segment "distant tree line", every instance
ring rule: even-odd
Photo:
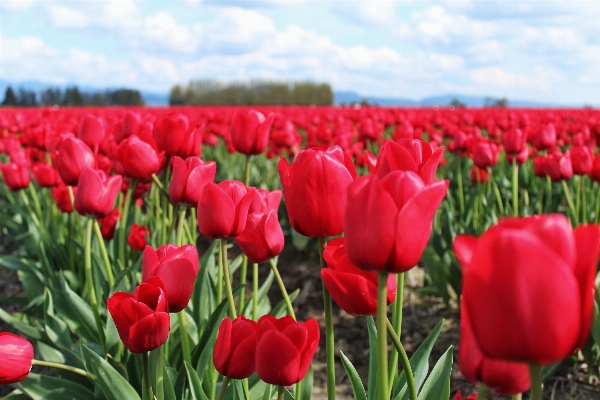
[[[108,106],[113,105],[136,106],[144,105],[143,98],[138,90],[125,89],[109,90],[102,92],[81,92],[77,86],[67,87],[64,91],[59,88],[48,88],[39,93],[32,90],[21,88],[16,92],[9,86],[6,90],[4,100],[0,105],[5,106],[31,107],[36,106],[51,106],[55,105],[64,106]]]
[[[305,82],[278,82],[258,80],[247,82],[239,82],[225,83],[214,80],[207,79],[203,80],[192,80],[186,86],[176,85],[170,90],[169,105],[312,105],[332,105],[334,100],[333,92],[330,85],[325,83]]]

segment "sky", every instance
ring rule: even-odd
[[[331,0],[207,0],[135,1],[131,0],[87,1],[0,0],[0,80],[12,82],[35,81],[59,85],[74,84],[87,87],[125,87],[154,92],[167,92],[176,83],[186,84],[190,79],[302,81],[307,80],[330,83],[335,91],[353,91],[365,96],[396,97],[415,99],[451,93],[532,100],[549,103],[600,105],[600,1],[457,0],[453,1]]]

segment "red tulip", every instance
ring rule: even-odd
[[[133,223],[131,227],[129,235],[127,241],[129,245],[133,250],[140,251],[146,247],[147,243],[146,237],[149,236],[149,231],[148,227],[144,226],[136,225],[138,224]]]
[[[117,221],[121,218],[121,214],[118,209],[119,208],[114,208],[108,215],[100,219],[99,220],[101,233],[104,240],[108,241],[113,239],[115,231]]]
[[[213,362],[217,371],[224,376],[234,379],[242,379],[247,378],[253,374],[256,370],[255,358],[257,339],[257,322],[246,319],[243,315],[239,315],[233,322],[229,317],[225,318],[221,323],[215,345],[213,355]]]
[[[452,400],[463,400],[462,392],[459,390],[455,395]],[[478,393],[474,393],[465,398],[464,400],[476,400],[478,397]]]
[[[587,146],[580,145],[578,146],[572,146],[570,150],[571,164],[572,164],[573,172],[578,175],[584,175],[588,174],[592,171],[593,163],[593,151]]]
[[[539,134],[538,143],[533,144],[538,148],[541,149],[546,149],[555,147],[557,138],[556,131],[555,127],[553,123],[549,123],[541,128]]]
[[[572,178],[573,174],[573,169],[570,155],[568,151],[564,154],[557,150],[550,153],[546,158],[544,163],[546,171],[546,174],[550,177],[553,182],[557,182],[563,180],[568,180]]]
[[[278,219],[278,214],[276,210],[269,210],[268,212],[262,213],[252,213],[248,215],[245,228],[240,235],[235,238],[238,245],[242,251],[252,263],[262,263],[278,255],[282,252],[284,245],[284,237],[282,229]]]
[[[530,152],[528,147],[524,146],[521,152],[515,155],[511,154],[506,154],[507,163],[512,164],[513,156],[514,158],[515,156],[517,165],[521,166],[522,165],[528,160]]]
[[[13,162],[9,164],[0,164],[0,168],[4,182],[11,191],[16,191],[25,188],[29,186],[30,180],[27,164],[18,164]]]
[[[256,212],[262,213],[266,213],[270,210],[278,211],[282,197],[282,192],[278,190],[269,191],[265,189],[259,188],[255,190],[252,202],[249,208],[248,214]]]
[[[205,185],[209,182],[213,182],[216,174],[216,164],[214,161],[204,162],[198,157],[188,157],[185,161],[176,155],[173,159],[173,174],[169,190],[169,196],[172,203],[178,205],[184,202],[192,207],[197,207],[200,196]]]
[[[346,247],[350,261],[361,269],[392,272],[396,273],[409,270],[417,264],[429,240],[434,215],[445,196],[449,182],[440,180],[426,186],[420,177],[412,171],[393,171],[381,179],[376,175],[361,177],[351,184],[348,189],[348,198],[345,214],[345,227]]]
[[[183,310],[187,305],[191,297],[193,291],[198,270],[198,254],[195,245],[185,245],[180,247],[170,244],[162,246],[155,250],[150,246],[146,246],[143,254],[142,263],[142,281],[144,282],[155,276],[160,277],[164,285],[163,287],[168,301],[169,312],[175,313]]]
[[[504,219],[487,231],[479,238],[467,235],[458,236],[454,243],[454,250],[462,266],[464,279],[463,296],[475,337],[485,355],[493,358],[546,365],[559,361],[570,355],[586,342],[591,327],[595,287],[594,281],[600,246],[600,227],[596,225],[582,225],[573,231],[566,216],[558,214],[538,217]]]
[[[203,122],[201,125],[192,130],[187,133],[187,137],[180,148],[178,154],[183,158],[196,157],[200,157],[202,152],[201,148],[204,136],[205,126]]]
[[[69,192],[69,186],[62,183],[52,188],[51,193],[55,200],[57,205],[61,212],[66,213],[71,213],[73,210],[73,206],[71,198]],[[72,187],[73,197],[77,191],[77,187]]]
[[[114,136],[116,142],[119,143],[125,139],[132,135],[136,135],[139,133],[141,126],[141,120],[139,115],[131,111],[128,111],[124,116],[120,128],[115,131]]]
[[[511,129],[505,132],[502,137],[502,142],[506,153],[514,155],[521,153],[526,146],[527,136],[527,132],[517,128],[518,129]]]
[[[92,214],[97,218],[102,218],[108,215],[113,208],[116,197],[120,191],[122,180],[121,175],[115,175],[108,177],[103,171],[87,168],[82,171],[80,177],[77,192],[74,199],[74,205],[77,212],[82,215],[87,215]]]
[[[153,131],[153,137],[158,147],[159,151],[164,151],[171,156],[177,154],[187,138],[187,134],[189,126],[189,121],[185,115],[171,115],[159,117],[155,123]]]
[[[247,189],[243,183],[238,181],[222,181],[218,185],[212,182],[207,183],[203,190],[199,201],[197,214],[200,233],[211,238],[225,238],[238,236],[245,228],[249,207],[254,195],[254,188]]]
[[[593,159],[592,169],[590,172],[590,178],[596,181],[596,182],[600,182],[600,153]]]
[[[498,148],[496,144],[492,142],[484,140],[479,140],[475,145],[472,152],[472,157],[475,164],[476,165],[481,168],[484,168],[492,166],[496,164],[498,160],[499,152]]]
[[[99,146],[103,142],[105,135],[105,127],[103,119],[88,113],[83,119],[79,128],[78,137],[80,139],[87,145],[92,149]]]
[[[59,176],[55,168],[50,164],[46,162],[37,162],[32,165],[32,172],[34,176],[36,181],[40,187],[53,187],[58,185],[61,181]]]
[[[340,307],[350,315],[375,315],[377,311],[377,303],[378,277],[377,273],[363,270],[352,264],[347,255],[344,236],[328,242],[323,255],[328,267],[321,270],[321,275],[324,283],[333,298]],[[388,274],[388,288],[387,300],[390,305],[395,299],[397,289],[395,275]]]
[[[167,299],[160,278],[155,277],[136,287],[133,295],[129,293],[121,292],[114,293],[107,301],[107,308],[112,317],[123,344],[133,353],[143,353],[157,348],[167,340],[170,329],[170,319],[168,311]]]
[[[240,110],[235,112],[232,118],[231,129],[231,141],[236,151],[243,154],[250,155],[256,155],[262,153],[266,148],[268,143],[270,130],[274,119],[274,114],[270,114],[266,119],[261,112],[253,110]]]
[[[81,140],[73,137],[67,137],[60,142],[57,152],[52,154],[52,161],[61,178],[67,185],[77,186],[80,174],[87,167],[94,168],[94,155],[91,149]]]
[[[278,319],[270,315],[264,315],[258,322],[258,339],[256,349],[256,367],[259,378],[265,382],[276,385],[287,386],[294,384],[302,380],[307,373],[319,343],[320,337],[319,325],[315,319],[311,318],[305,322],[296,322],[290,315]]]
[[[150,180],[153,173],[158,173],[160,166],[160,160],[159,155],[155,149],[148,143],[141,140],[138,136],[133,135],[122,141],[119,147],[119,159],[126,173],[129,177],[146,181]]]
[[[461,309],[459,347],[459,368],[461,373],[464,378],[476,386],[480,381],[495,394],[499,394],[512,395],[524,392],[529,389],[530,383],[529,366],[525,363],[517,363],[488,357],[484,355],[479,346],[472,331],[471,325],[467,311],[467,308],[462,300]]]
[[[378,156],[376,165],[369,165],[371,173],[375,173],[381,178],[393,171],[399,170],[406,171],[411,171],[417,173],[427,185],[434,181],[437,168],[442,158],[444,149],[443,147],[439,147],[433,151],[431,145],[418,139],[402,139],[397,142],[386,142],[382,147]]]
[[[346,190],[348,186],[356,177],[356,171],[351,159],[345,154],[339,146],[333,146],[326,150],[316,149],[309,149],[301,151],[294,160],[292,167],[285,158],[281,158],[278,164],[278,168],[288,215],[292,228],[302,235],[313,237],[337,236],[344,231],[344,211],[346,203]]]
[[[3,362],[0,362],[0,384],[9,384],[19,382],[27,378],[30,372],[34,355],[33,347],[29,341],[19,336],[6,332],[0,332],[0,358]]]
[[[478,166],[474,165],[473,164],[471,171],[471,178],[472,182],[477,183],[484,183],[488,181],[489,179],[489,174],[485,168],[479,168]]]

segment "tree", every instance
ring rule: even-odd
[[[41,93],[41,103],[46,106],[51,106],[61,104],[63,98],[61,90],[58,88],[48,88]]]
[[[68,87],[65,92],[64,99],[63,97],[62,105],[69,106],[81,106],[85,105],[84,98],[76,85],[72,87]]]
[[[18,105],[18,101],[16,96],[12,88],[10,86],[6,89],[4,101],[2,102],[2,106],[16,106]]]
[[[38,105],[37,98],[37,94],[33,91],[22,88],[20,88],[19,91],[18,101],[18,105],[22,107],[31,107],[36,106]]]
[[[450,102],[451,107],[452,106],[453,106],[457,108],[461,108],[466,107],[459,99],[455,98]]]

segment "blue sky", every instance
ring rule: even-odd
[[[330,82],[336,91],[349,90],[369,96],[419,98],[449,93],[526,99],[551,103],[600,105],[600,1],[473,1],[408,1],[374,0],[367,1],[263,0],[84,1],[0,0],[0,79],[13,82],[32,81],[100,87],[128,87],[157,92],[166,91],[174,84],[197,78],[214,78],[228,81],[258,79],[289,80],[312,80]]]

